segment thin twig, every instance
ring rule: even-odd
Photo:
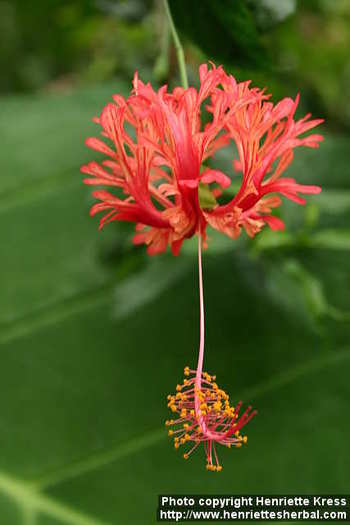
[[[164,5],[165,9],[169,22],[170,29],[174,42],[177,58],[180,72],[181,82],[184,88],[188,89],[188,80],[187,76],[185,60],[183,48],[178,35],[171,13],[168,2],[168,0],[164,0]]]

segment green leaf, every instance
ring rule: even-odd
[[[255,15],[256,21],[259,27],[264,30],[270,30],[273,26],[287,18],[295,12],[296,8],[296,0],[284,0],[284,2],[280,2],[279,0],[247,0],[248,5],[250,5]]]
[[[295,236],[288,232],[279,232],[273,231],[268,228],[264,228],[262,232],[257,236],[253,244],[253,252],[258,253],[263,250],[272,249],[278,249],[295,245]]]
[[[311,314],[316,317],[327,315],[329,307],[321,282],[307,271],[303,267],[297,260],[288,260],[284,267],[287,273],[300,287],[300,289],[305,299],[306,305]]]
[[[321,231],[315,233],[310,240],[312,246],[319,248],[323,248],[337,250],[350,250],[350,229],[345,230],[339,229],[330,229]]]
[[[339,214],[344,213],[350,211],[350,190],[345,188],[343,189],[330,189],[328,188],[323,190],[321,194],[317,198],[317,203],[323,212],[326,212],[334,214]]]
[[[206,0],[199,2],[187,2],[183,0],[170,0],[170,5],[174,20],[177,28],[204,51],[210,59],[233,63],[237,66],[248,65],[263,68],[266,63],[267,54],[263,46],[256,24],[253,13],[245,0],[237,0],[233,3],[229,0],[223,0],[219,3]]]

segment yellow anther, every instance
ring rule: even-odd
[[[242,443],[247,443],[248,437],[246,436],[244,436],[242,440],[244,442]]]
[[[241,442],[237,442],[239,443],[236,443],[236,447],[238,448],[242,447],[242,443]]]
[[[195,411],[193,410],[194,409],[190,410],[190,415],[193,416],[195,415]]]
[[[190,372],[190,370],[188,366],[187,365],[184,369],[184,374],[185,376],[189,376]]]
[[[181,418],[182,417],[186,417],[187,413],[186,409],[182,409],[180,413]]]
[[[168,432],[168,436],[172,436],[174,433],[174,431],[173,430],[169,430]]]
[[[206,403],[201,403],[200,405],[200,409],[204,410],[208,408]]]
[[[220,465],[218,465],[216,469],[218,472],[222,470],[222,466]]]
[[[183,455],[184,459],[186,459],[187,460],[189,456],[188,453],[184,453]]]
[[[178,444],[180,443],[176,442],[174,444],[174,448],[177,449],[178,449],[180,445]]]
[[[176,412],[176,406],[174,405],[173,404],[170,408],[172,412]]]
[[[177,384],[176,389],[176,391],[179,391],[177,392],[181,391],[182,387],[182,385]]]

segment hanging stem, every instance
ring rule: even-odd
[[[186,89],[188,88],[188,80],[187,76],[185,60],[183,48],[176,29],[171,13],[168,2],[168,0],[164,0],[164,5],[165,9],[168,19],[171,32],[174,42],[180,73],[182,86]]]

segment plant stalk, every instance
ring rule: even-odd
[[[183,48],[176,29],[171,13],[168,2],[168,0],[164,0],[164,6],[167,16],[168,20],[175,47],[182,85],[186,90],[188,87],[188,81],[185,60]]]

